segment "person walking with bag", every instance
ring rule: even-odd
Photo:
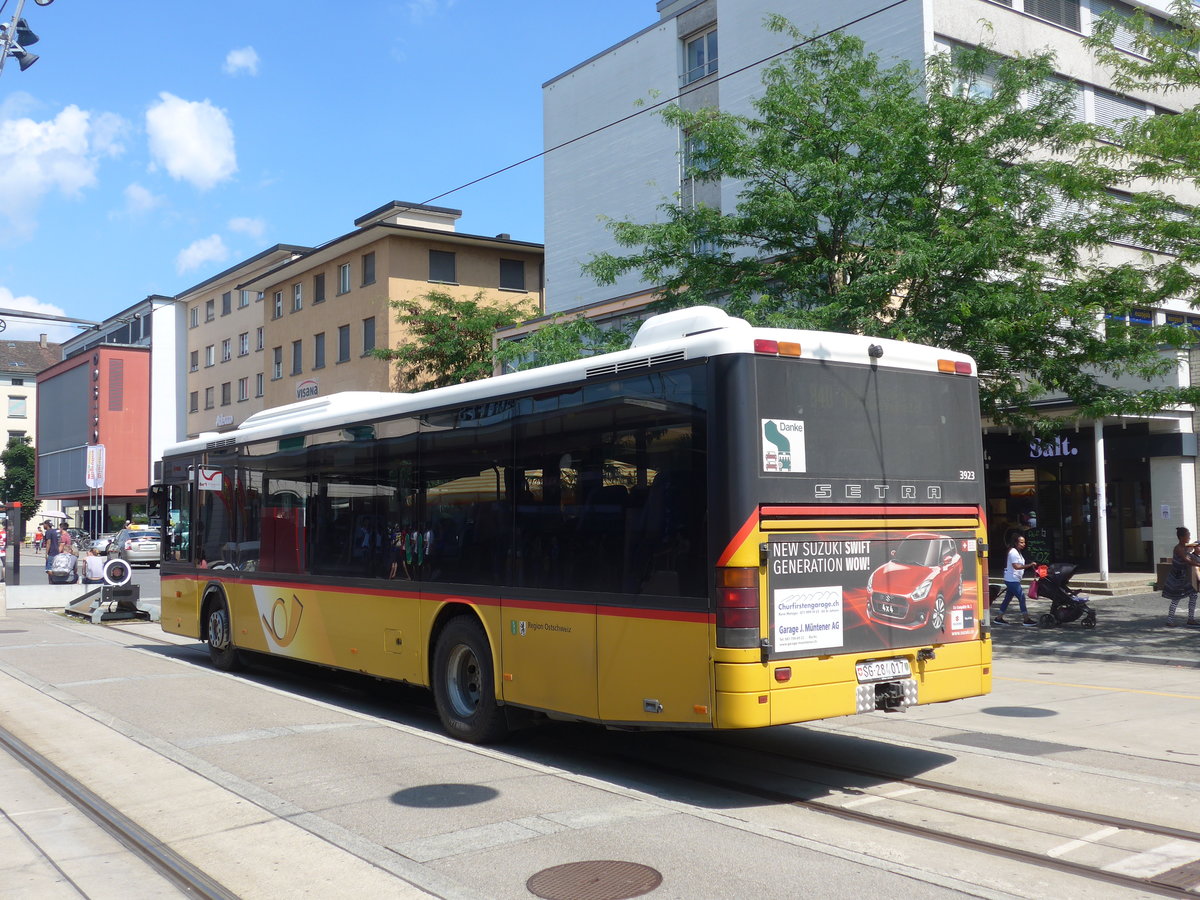
[[[1169,628],[1180,625],[1175,618],[1179,602],[1184,596],[1188,597],[1188,618],[1185,624],[1192,627],[1200,627],[1200,622],[1196,618],[1197,592],[1197,574],[1200,569],[1200,555],[1190,543],[1190,531],[1185,527],[1178,527],[1177,532],[1178,544],[1173,548],[1172,567],[1164,581],[1163,596],[1170,601],[1166,624]]]
[[[1028,614],[1025,595],[1021,583],[1022,571],[1036,566],[1036,562],[1026,562],[1023,553],[1026,543],[1025,535],[1017,534],[1011,541],[1003,577],[1006,588],[1005,596],[998,615],[992,620],[994,624],[1010,624],[1003,616],[1009,604],[1014,597],[1018,598],[1024,626],[1036,626],[1036,621]]]

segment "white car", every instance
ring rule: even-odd
[[[98,553],[105,554],[116,535],[115,531],[112,533],[102,533],[92,540],[89,549],[96,549]]]

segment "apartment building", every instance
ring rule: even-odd
[[[239,285],[240,290],[262,294],[264,407],[272,407],[347,390],[396,390],[392,366],[370,354],[377,347],[395,347],[403,337],[391,302],[416,299],[434,289],[468,300],[481,291],[489,302],[522,302],[541,312],[543,245],[514,240],[507,233],[492,237],[460,233],[454,229],[461,210],[393,201],[354,220],[355,229]]]
[[[31,441],[35,438],[37,413],[36,385],[39,374],[62,358],[60,344],[48,342],[44,333],[38,341],[0,340],[0,384],[5,390],[5,401],[0,414],[0,432],[3,436],[3,446],[7,446],[9,439],[28,437]],[[0,475],[4,466],[0,463]]]
[[[548,313],[605,308],[653,290],[632,272],[612,286],[598,286],[581,273],[581,265],[597,252],[621,253],[604,222],[609,220],[656,221],[663,203],[702,202],[711,207],[733,209],[739,185],[731,181],[693,185],[684,179],[680,160],[685,138],[652,113],[630,116],[639,106],[671,100],[687,108],[717,107],[736,114],[752,115],[751,99],[761,92],[762,61],[789,48],[790,38],[762,28],[768,14],[781,14],[807,34],[845,26],[887,65],[904,60],[917,67],[935,50],[987,42],[1003,55],[1027,54],[1047,48],[1055,52],[1060,76],[1075,88],[1080,120],[1107,123],[1126,118],[1174,112],[1200,99],[1120,93],[1081,42],[1099,16],[1110,10],[1128,14],[1134,7],[1120,0],[924,0],[890,5],[858,0],[832,4],[808,0],[658,0],[657,21],[544,83],[546,281]],[[995,427],[984,430],[992,539],[1000,547],[1005,531],[1020,526],[1042,554],[1103,571],[1151,571],[1155,559],[1169,553],[1177,524],[1197,530],[1196,441],[1192,410],[1165,410],[1154,416],[1080,422],[1063,406],[1064,433],[1049,443],[1031,442]],[[1182,303],[1172,308],[1142,311],[1141,320],[1173,323],[1200,330],[1200,320]],[[1166,0],[1136,3],[1164,28],[1171,28]],[[1192,371],[1191,354],[1183,354],[1170,383],[1200,382]],[[1136,257],[1149,248],[1110,245],[1112,259]],[[1178,186],[1181,198],[1197,202],[1191,186]],[[1129,51],[1128,35],[1117,35]]]
[[[312,248],[284,244],[277,244],[181,292],[173,299],[185,310],[187,334],[185,357],[180,361],[186,377],[181,408],[186,410],[185,436],[191,439],[204,432],[220,432],[234,429],[250,415],[264,408],[266,364],[264,360],[265,320],[262,292],[242,288],[242,284],[303,255]]]

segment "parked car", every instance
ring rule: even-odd
[[[117,532],[110,532],[101,534],[91,541],[88,549],[96,549],[99,554],[106,554],[110,545],[116,536]]]
[[[109,544],[106,552],[109,559],[120,558],[131,564],[144,563],[151,567],[157,566],[161,559],[161,535],[160,531],[143,527],[122,529]]]
[[[891,559],[873,572],[867,582],[868,594],[867,613],[871,620],[894,627],[909,630],[925,627],[940,632],[945,625],[947,604],[961,596],[963,588],[963,561],[956,539],[943,535],[916,532],[904,538],[891,554]]]

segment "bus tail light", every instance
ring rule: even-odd
[[[972,366],[970,362],[939,359],[937,362],[939,372],[958,374],[972,375]]]
[[[758,353],[792,357],[798,357],[802,355],[802,347],[798,342],[780,341],[768,339],[754,339],[754,351]]]
[[[717,569],[717,607],[716,612],[717,646],[727,648],[757,648],[760,644],[760,604],[757,568],[743,568],[723,567]]]

